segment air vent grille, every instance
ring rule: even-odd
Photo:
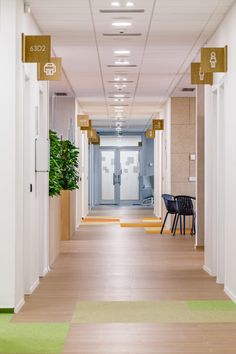
[[[114,68],[112,67],[117,68],[122,67],[122,68],[126,67],[125,68],[133,67],[137,67],[137,65],[117,65],[113,64],[115,65],[111,64],[113,65],[107,65],[107,67]]]
[[[195,88],[184,88],[183,87],[182,92],[194,92],[195,90]]]
[[[142,34],[140,33],[103,33],[103,36],[118,37],[129,37],[142,36]]]
[[[121,85],[129,83],[134,83],[134,81],[108,81],[108,83],[114,83],[118,85]]]
[[[115,10],[108,10],[110,9],[104,10],[103,9],[99,11],[101,12],[99,13],[110,14],[117,14],[121,13],[125,14],[136,13],[143,13],[146,11],[143,9],[133,9],[131,10],[127,9],[127,10],[125,9],[121,10],[123,9]]]
[[[120,104],[111,104],[110,107],[115,107],[119,105],[121,107],[127,107],[130,105],[128,104],[122,104],[118,103]]]
[[[55,96],[64,97],[69,95],[65,92],[55,92]]]

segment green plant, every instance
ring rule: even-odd
[[[69,140],[65,140],[67,141],[61,141],[62,151],[62,176],[63,174],[61,186],[63,190],[72,190],[77,189],[79,188],[78,183],[79,178],[78,167],[78,157],[79,151],[77,147],[72,144]]]
[[[57,136],[56,132],[55,132],[51,130],[49,131],[50,145],[50,162],[49,183],[49,196],[55,196],[60,195],[60,192],[62,188],[62,177],[63,179],[62,170],[62,145],[60,140]]]

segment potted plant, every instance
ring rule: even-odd
[[[61,207],[61,240],[69,240],[71,232],[70,223],[70,210],[71,200],[70,202],[71,195],[71,191],[75,190],[79,188],[78,183],[79,178],[78,167],[78,157],[79,151],[77,147],[72,144],[69,140],[64,140],[66,141],[61,141],[62,151],[61,159],[62,161],[62,175],[61,186],[62,190],[61,195],[62,200]]]
[[[50,162],[49,183],[49,196],[52,196],[51,197],[60,195],[60,194],[62,187],[62,176],[63,178],[62,169],[62,147],[60,139],[57,136],[56,132],[55,132],[51,130],[49,131],[50,147]]]

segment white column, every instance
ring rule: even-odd
[[[16,139],[16,43],[16,10],[17,0],[1,0],[0,23],[0,41],[1,45],[0,66],[0,91],[1,103],[0,107],[1,127],[1,137],[0,142],[1,146],[0,163],[1,168],[0,181],[1,190],[0,207],[0,222],[1,226],[0,241],[0,277],[1,281],[0,302],[0,308],[15,308],[15,279],[16,265],[15,261],[16,255],[16,236],[21,237],[21,230],[17,230],[17,215],[16,192],[17,183],[16,166],[16,156],[17,152]]]
[[[196,119],[197,141],[197,192],[196,213],[197,217],[196,222],[196,236],[195,243],[196,247],[204,247],[205,228],[205,224],[204,217],[205,219],[204,201],[205,197],[204,192],[205,194],[204,163],[205,144],[204,137],[205,139],[204,116],[205,103],[204,94],[204,86],[197,86],[196,103]]]

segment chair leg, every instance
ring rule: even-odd
[[[182,215],[180,215],[180,235],[184,234],[183,233],[182,226]]]
[[[183,219],[183,233],[185,236],[186,232],[186,217],[184,214]]]
[[[178,223],[179,218],[179,214],[177,214],[177,217],[176,222],[174,228],[173,236],[175,236],[176,232],[176,230]]]
[[[175,214],[174,219],[171,230],[171,233],[173,233],[174,229],[177,216],[177,214]]]
[[[164,222],[162,226],[160,234],[161,233],[162,234],[166,221],[169,213],[167,212],[165,217]]]
[[[191,234],[192,236],[196,234],[195,223],[195,215],[193,215],[192,218],[192,225]]]

